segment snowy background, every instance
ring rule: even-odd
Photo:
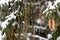
[[[7,17],[9,18],[4,21],[5,22],[0,22],[0,26],[1,25],[3,29],[6,28],[6,25],[10,24],[6,21],[13,19],[11,18],[16,18],[16,17],[13,13],[13,12],[9,15],[5,17]],[[60,0],[56,0],[56,2],[55,0],[53,6],[51,1],[47,2],[48,4],[47,9],[46,7],[46,11],[45,9],[43,13],[44,13],[49,10],[48,9],[50,6],[50,9],[54,9],[55,7],[56,5],[57,7],[57,3],[60,2]],[[7,3],[7,5],[9,0],[0,0],[0,5],[5,4],[3,3]],[[2,40],[2,38],[6,35],[4,34],[3,36],[1,35],[2,31],[0,29],[0,40]],[[49,39],[51,36],[51,34],[49,34],[48,37]],[[36,21],[39,23],[40,21],[41,20]],[[34,35],[37,37],[40,37],[38,36]],[[15,12],[17,12],[16,10]],[[9,17],[10,15],[10,19]],[[10,1],[11,1],[12,0],[10,0]]]

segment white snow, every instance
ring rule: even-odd
[[[9,0],[0,0],[0,5],[3,4],[7,3],[7,5]]]
[[[32,37],[39,38],[41,36],[36,35],[32,35]]]
[[[13,2],[19,1],[23,1],[21,0],[16,0]]]
[[[27,33],[27,35],[28,37],[32,35],[32,33]]]
[[[46,27],[34,25],[34,28],[37,29],[42,29],[42,30],[46,29]]]
[[[52,34],[48,34],[47,37],[48,39],[52,38]]]
[[[3,34],[2,38],[6,37],[6,34],[4,32],[4,36]]]
[[[15,14],[19,11],[17,9],[14,14]]]
[[[0,0],[0,5],[3,4],[7,3],[7,5],[9,1],[13,1],[11,0]],[[14,0],[16,1],[18,0]],[[23,0],[19,0],[21,1]]]
[[[29,36],[28,38],[27,36],[27,40],[30,40]]]
[[[37,38],[39,38],[39,40],[47,40],[49,39],[36,35],[32,35],[32,37]]]
[[[11,0],[0,0],[0,5],[3,4],[7,3],[7,5],[9,1],[13,1]],[[16,2],[17,0],[14,1]],[[23,0],[19,0],[21,1]],[[13,5],[13,4],[12,3],[12,5]]]
[[[11,9],[10,7],[9,10]]]
[[[60,36],[56,38],[58,39],[56,40],[60,40]]]
[[[16,23],[15,21],[12,25],[14,26]]]
[[[8,18],[10,21],[13,17],[15,20],[16,16],[13,14],[15,13],[13,12],[9,15],[5,17]]]
[[[26,22],[22,21],[23,24],[26,24],[24,23]]]
[[[2,37],[2,31],[0,29],[0,40],[4,40],[2,39],[6,36],[4,32],[4,34]]]
[[[9,20],[5,20],[5,21],[1,23],[2,30],[3,29],[7,27],[5,26],[9,24],[7,21]]]
[[[6,16],[7,19],[3,22],[1,24],[2,29],[6,28],[6,24],[7,25],[10,23],[8,21],[12,19],[12,18],[15,19],[16,17],[13,13],[13,11],[10,15]]]
[[[23,33],[20,35],[23,36]]]
[[[50,1],[48,1],[48,5],[45,11],[43,11],[44,14],[47,10],[48,12],[48,9],[55,9],[55,6],[51,4],[53,3]]]
[[[43,11],[44,14],[45,12],[49,10],[47,9],[55,9],[55,5],[57,8],[57,4],[58,2],[59,4],[60,0],[56,0],[56,2],[55,0],[53,6],[51,1],[48,1],[48,5],[46,9],[46,10]]]
[[[41,19],[39,18],[35,21],[39,24],[41,23]]]
[[[2,40],[2,34],[1,36],[2,31],[0,29],[0,40]]]

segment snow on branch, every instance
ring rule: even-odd
[[[48,1],[48,4],[46,10],[43,11],[44,14],[46,12],[50,9],[55,9],[55,5],[57,8],[57,4],[58,2],[59,4],[60,0],[56,0],[56,2],[55,0],[53,6],[51,1]]]

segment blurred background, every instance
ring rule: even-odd
[[[0,0],[0,40],[60,40],[60,1],[58,0]]]

